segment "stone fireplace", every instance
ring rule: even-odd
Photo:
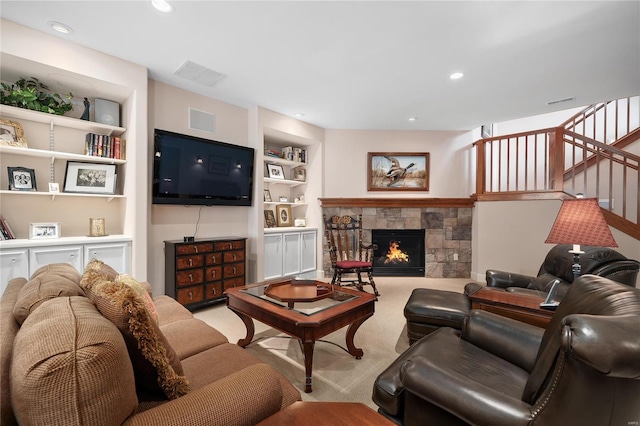
[[[362,213],[363,223],[363,237],[365,244],[372,244],[372,229],[400,230],[413,229],[424,230],[424,276],[431,278],[470,278],[471,270],[471,238],[473,201],[469,199],[425,199],[418,200],[387,199],[321,199],[323,213],[327,218],[336,215],[349,215],[356,216]],[[323,267],[325,276],[331,276],[332,272],[326,241],[324,243]]]
[[[373,266],[374,276],[425,276],[425,229],[372,229],[372,242],[375,247],[373,257]]]

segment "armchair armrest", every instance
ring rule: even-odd
[[[406,391],[443,409],[448,412],[469,423],[479,424],[477,419],[482,419],[482,424],[495,426],[502,425],[507,426],[528,425],[532,418],[531,406],[520,399],[510,397],[499,391],[469,380],[466,376],[452,370],[442,368],[424,357],[416,357],[404,363],[401,373],[401,379]]]
[[[512,363],[530,372],[533,367],[544,332],[544,329],[512,319],[481,310],[472,310],[466,318],[462,330],[462,339],[467,341],[480,348]]]
[[[618,377],[637,379],[640,375],[640,358],[637,354],[640,350],[640,318],[636,313],[624,316],[606,316],[573,314],[566,316],[563,320],[564,326],[561,343],[563,350],[571,352],[572,356],[603,374]]]
[[[532,276],[490,269],[486,271],[486,278],[487,286],[492,287],[506,288],[509,287],[520,287],[525,288],[536,278]]]
[[[262,420],[280,410],[283,397],[282,388],[274,370],[266,364],[259,363],[252,365],[204,387],[191,392],[179,398],[134,415],[128,418],[124,425],[131,426],[138,425],[142,426],[151,425],[174,425],[183,424],[208,426],[216,424],[237,425],[256,424]]]

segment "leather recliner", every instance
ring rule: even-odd
[[[411,343],[443,326],[461,329],[464,318],[471,309],[471,302],[467,297],[485,286],[477,283],[470,283],[465,286],[464,294],[448,291],[429,289],[415,289],[404,308],[404,312],[407,322],[407,333]],[[536,277],[491,269],[486,271],[486,286],[497,291],[528,293],[545,298],[555,279],[560,280],[557,290],[555,300],[561,300],[573,281],[573,254],[569,253],[571,245],[556,245],[547,254]],[[581,248],[585,253],[580,256],[581,273],[602,276],[627,285],[635,286],[640,268],[640,261],[629,259],[611,248],[584,246]]]
[[[379,407],[379,412],[398,423],[406,425],[430,424],[445,425],[560,425],[571,424],[594,425],[635,424],[640,418],[640,290],[599,276],[585,275],[578,278],[569,288],[546,330],[481,310],[472,310],[466,318],[461,332],[446,326],[419,340],[379,375],[374,384],[373,400]]]

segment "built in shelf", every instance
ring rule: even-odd
[[[268,163],[275,164],[284,165],[292,167],[296,167],[305,166],[307,163],[288,160],[282,158],[265,155],[264,158],[264,162],[268,164]]]
[[[265,205],[272,206],[281,205],[283,204],[292,206],[292,208],[306,206],[309,204],[305,203],[285,202],[264,202]]]
[[[29,196],[51,196],[53,201],[57,196],[64,197],[83,197],[102,198],[107,199],[108,202],[115,198],[125,198],[125,195],[107,194],[98,194],[76,193],[71,193],[61,192],[57,193],[40,191],[30,191],[8,190],[0,190],[0,195],[6,195]]]
[[[288,185],[292,187],[293,187],[305,184],[307,182],[284,179],[280,179],[270,178],[265,177],[264,180],[265,183],[276,184]]]
[[[264,234],[281,233],[296,232],[313,231],[317,231],[317,228],[313,227],[274,227],[270,228],[264,228]]]
[[[57,159],[66,160],[71,160],[96,163],[117,164],[122,164],[126,163],[126,160],[102,157],[90,156],[81,154],[77,154],[65,152],[46,150],[28,148],[9,146],[0,145],[0,154],[9,154],[34,157],[50,158],[52,162]]]
[[[133,241],[132,237],[124,235],[107,235],[98,237],[80,236],[53,238],[27,239],[22,239],[0,240],[0,249],[5,250],[15,248],[29,248],[34,247],[57,246],[80,244],[96,244],[129,241]]]
[[[52,114],[4,105],[0,105],[0,114],[5,118],[10,118],[18,121],[25,120],[69,128],[83,130],[89,132],[114,136],[118,136],[125,132],[125,128],[113,126],[81,119]]]

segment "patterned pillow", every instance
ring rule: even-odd
[[[164,336],[147,308],[144,298],[140,296],[139,290],[119,280],[117,276],[112,279],[107,279],[98,260],[87,265],[81,283],[87,295],[93,302],[103,316],[113,322],[123,335],[134,370],[137,386],[142,394],[162,396],[172,400],[188,393],[189,389],[179,358]]]
[[[128,274],[123,274],[118,276],[115,280],[115,282],[121,283],[131,287],[132,290],[135,291],[138,296],[144,300],[147,309],[150,315],[155,322],[158,323],[158,317],[156,308],[151,296],[147,290],[143,287],[144,286]]]

